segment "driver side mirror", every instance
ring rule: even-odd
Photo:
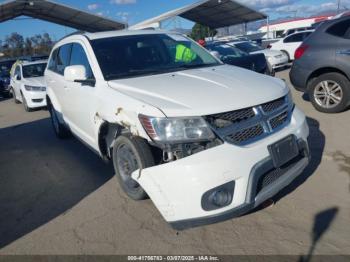
[[[71,66],[67,66],[64,71],[64,77],[65,81],[81,83],[83,85],[95,86],[95,79],[88,79],[86,75],[86,69],[84,66],[80,65],[75,65]]]
[[[21,76],[19,75],[15,75],[15,79],[19,81],[20,79],[21,81]]]
[[[86,74],[86,70],[84,66],[80,65],[75,65],[71,66],[67,66],[64,71],[64,78],[66,81],[73,82],[82,81],[87,80]]]

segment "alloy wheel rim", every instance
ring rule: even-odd
[[[138,162],[135,154],[129,146],[125,144],[123,144],[118,147],[116,159],[117,165],[118,170],[121,177],[126,186],[131,189],[137,189],[140,185],[133,179],[131,175],[135,170],[139,169],[139,164]]]
[[[342,101],[343,97],[343,91],[341,87],[337,82],[330,80],[326,80],[321,82],[316,86],[316,87],[314,91],[314,98],[317,104],[322,107],[328,109],[336,107]]]

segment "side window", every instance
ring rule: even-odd
[[[350,26],[350,19],[347,20],[343,21],[342,21],[333,25],[327,29],[327,33],[332,35],[334,36],[341,37],[345,37],[346,32],[349,30]]]
[[[58,49],[55,49],[52,54],[50,60],[48,64],[48,69],[52,71],[56,71],[56,67],[57,57]]]
[[[90,65],[86,54],[83,48],[80,44],[74,43],[72,45],[71,57],[70,61],[70,65],[81,65],[85,67],[88,80],[89,79],[94,79],[94,76]]]
[[[295,34],[290,36],[286,38],[285,38],[283,42],[286,43],[301,42],[303,41],[303,33],[298,33],[300,34]]]
[[[62,75],[64,74],[64,70],[69,64],[71,48],[71,44],[68,44],[61,46],[59,49],[57,57],[56,68],[55,72]]]
[[[21,79],[21,75],[20,66],[17,66],[15,70],[14,75],[16,75],[20,77]]]

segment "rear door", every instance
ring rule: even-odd
[[[65,44],[55,50],[52,55],[52,59],[50,59],[46,73],[46,83],[52,91],[58,102],[60,108],[55,108],[64,116],[64,120],[68,122],[66,118],[67,105],[65,101],[67,97],[65,90],[67,86],[64,79],[64,71],[65,67],[69,64],[71,48],[71,44]]]
[[[15,93],[16,98],[20,99],[21,100],[20,88],[22,77],[21,70],[21,66],[19,65],[18,64],[15,68],[13,76],[11,78],[11,86],[12,86]]]
[[[337,37],[338,38],[335,51],[336,55],[336,59],[337,67],[344,72],[350,77],[350,19],[349,19],[342,21],[330,27],[327,31],[327,33],[331,34]]]

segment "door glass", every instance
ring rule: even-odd
[[[86,73],[86,77],[89,79],[94,79],[94,76],[87,57],[85,52],[83,48],[80,44],[75,43],[73,44],[72,45],[72,50],[71,54],[70,65],[81,65],[85,67]]]
[[[63,75],[64,73],[64,69],[69,65],[71,46],[71,44],[67,44],[60,47],[57,57],[56,68],[55,72],[56,71],[59,74]]]
[[[52,71],[56,71],[56,66],[58,49],[55,49],[52,54],[48,65],[48,69]]]
[[[19,77],[19,80],[21,78],[20,69],[20,68],[18,65],[15,70],[15,76]]]

